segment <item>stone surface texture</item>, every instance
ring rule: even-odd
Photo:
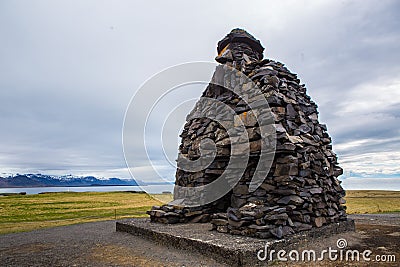
[[[319,123],[317,106],[307,94],[305,85],[301,84],[296,74],[289,71],[282,63],[263,58],[263,48],[260,42],[243,30],[235,29],[218,43],[216,60],[220,63],[214,74],[213,80],[218,79],[228,87],[239,87],[250,102],[253,95],[253,86],[249,83],[244,83],[242,77],[231,71],[231,68],[247,76],[260,90],[268,105],[251,108],[238,95],[222,86],[210,83],[201,96],[220,101],[231,108],[235,113],[228,125],[234,127],[240,121],[244,126],[248,135],[228,135],[226,127],[209,118],[193,118],[189,115],[181,136],[182,140],[179,150],[179,156],[194,161],[212,154],[212,148],[216,152],[211,163],[206,169],[190,171],[179,168],[179,157],[175,184],[184,187],[197,187],[211,183],[222,175],[233,155],[240,158],[241,152],[231,150],[232,143],[243,144],[243,153],[249,152],[249,159],[244,171],[239,180],[227,194],[211,203],[195,207],[179,206],[179,191],[174,192],[175,202],[166,205],[153,207],[148,213],[152,222],[169,223],[200,223],[211,222],[213,229],[219,232],[261,238],[283,238],[302,231],[307,231],[346,220],[344,192],[337,177],[343,173],[342,169],[338,166],[336,154],[332,150],[331,139],[327,131],[327,126]],[[273,146],[275,153],[270,168],[266,167],[265,178],[260,186],[255,190],[248,190],[256,167],[260,160],[262,145]],[[272,123],[276,138],[275,143],[269,140],[269,136],[262,136],[260,129],[263,125],[263,114],[272,116]],[[199,110],[221,113],[206,102],[198,102],[193,110],[192,115]],[[214,146],[202,143],[205,138],[214,141]],[[227,114],[217,114],[223,117]],[[240,150],[241,146],[235,146]]]

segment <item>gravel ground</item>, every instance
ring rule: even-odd
[[[150,241],[125,233],[115,231],[115,221],[105,221],[44,229],[29,232],[0,235],[0,266],[217,266],[226,266],[200,254],[157,245]],[[397,262],[393,264],[371,263],[343,264],[332,263],[333,265],[325,263],[320,266],[399,266],[400,222],[400,214],[381,214],[377,215],[350,215],[356,222],[356,233],[346,233],[345,237],[352,247],[362,249],[370,248],[377,254],[397,254]],[[333,243],[337,240],[333,237],[322,241],[314,246],[324,247],[329,243]],[[300,266],[311,266],[307,264]]]
[[[0,266],[225,266],[216,262],[212,259],[206,258],[199,254],[185,252],[175,249],[162,247],[151,242],[126,233],[115,232],[115,221],[106,221],[104,222],[88,223],[44,229],[30,232],[0,235]]]
[[[356,214],[348,215],[349,218],[354,219],[356,223],[374,225],[374,224],[379,225],[383,225],[400,226],[400,213],[394,213],[392,214],[389,213],[385,214]]]

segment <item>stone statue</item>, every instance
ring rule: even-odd
[[[189,115],[181,136],[182,140],[179,150],[178,167],[176,173],[176,189],[174,193],[174,201],[160,207],[154,207],[148,212],[152,222],[171,223],[202,222],[211,222],[215,230],[222,232],[264,238],[276,237],[281,238],[297,232],[345,220],[346,216],[343,197],[345,193],[337,178],[344,171],[338,166],[336,154],[332,151],[331,139],[324,124],[319,124],[317,106],[307,94],[304,84],[281,63],[262,58],[264,49],[259,41],[244,30],[234,29],[218,43],[216,61],[222,64],[217,67],[211,82],[201,96],[206,100],[200,100]],[[214,183],[219,180],[218,187],[224,187],[219,191],[220,196],[215,195],[210,201],[203,201],[209,190],[199,190],[205,186]],[[208,161],[204,168],[186,168],[192,162]],[[197,191],[188,191],[184,188],[201,188]]]

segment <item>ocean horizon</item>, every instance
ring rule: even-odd
[[[54,192],[105,192],[128,191],[141,191],[146,192],[152,194],[158,194],[166,192],[173,192],[174,184],[163,184],[161,185],[149,185],[127,186],[71,186],[49,187],[22,187],[4,188],[0,188],[0,193],[19,193],[34,194]]]
[[[149,185],[127,186],[68,186],[46,187],[22,187],[0,188],[0,193],[19,193],[34,194],[54,192],[106,192],[129,191],[140,191],[152,194],[159,194],[167,192],[173,193],[174,184],[159,184],[157,185]],[[390,178],[382,178],[378,179],[374,178],[363,178],[361,184],[359,178],[347,178],[343,180],[342,186],[346,190],[373,190],[396,191],[400,191],[400,183],[398,179]]]

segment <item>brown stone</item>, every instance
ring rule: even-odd
[[[318,217],[314,219],[314,223],[316,227],[320,227],[324,224],[326,223],[326,219],[323,217]]]

